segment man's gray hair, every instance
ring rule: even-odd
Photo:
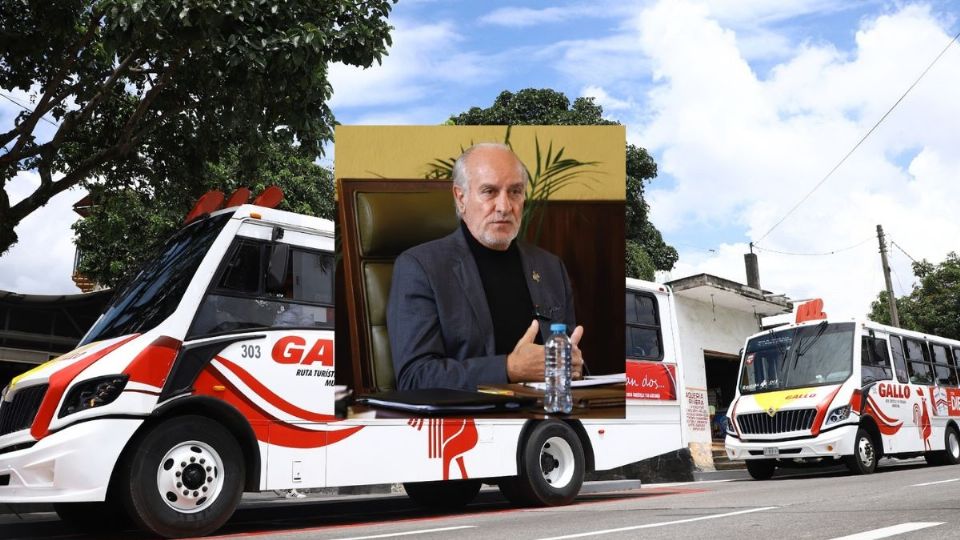
[[[508,145],[501,143],[485,142],[475,144],[464,150],[460,156],[456,160],[452,169],[451,177],[454,185],[458,186],[463,192],[467,193],[469,189],[469,176],[466,169],[466,163],[469,157],[476,149],[483,148],[496,148],[508,151],[516,158],[517,173],[523,178],[524,186],[525,190],[529,181],[529,176],[525,167],[519,158]],[[460,209],[455,205],[457,217],[460,218]]]

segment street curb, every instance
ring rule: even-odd
[[[339,488],[330,488],[304,494],[303,498],[286,498],[272,491],[245,493],[238,508],[263,508],[277,505],[315,503],[329,501],[340,501],[370,498],[397,497],[406,497],[405,493],[397,488],[398,484],[377,484],[379,485],[361,486],[362,490],[350,485],[345,491],[353,491],[349,493],[330,493]],[[592,494],[640,489],[642,483],[638,480],[608,480],[604,481],[585,482],[580,490],[580,494]],[[52,504],[36,503],[26,503],[22,504],[0,504],[0,515],[21,514],[50,513],[54,512]],[[498,489],[494,486],[484,486],[483,491],[494,491]]]

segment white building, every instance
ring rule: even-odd
[[[792,312],[793,305],[788,298],[708,274],[700,274],[667,282],[675,296],[681,358],[684,364],[684,378],[686,413],[687,438],[695,466],[702,470],[713,470],[712,443],[723,439],[723,434],[715,421],[715,413],[725,413],[733,398],[738,376],[740,351],[747,337],[761,330],[761,318]]]

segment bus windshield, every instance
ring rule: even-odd
[[[843,382],[851,375],[853,363],[854,323],[843,323],[829,324],[825,321],[819,324],[783,330],[753,338],[747,344],[742,363],[740,390],[743,394],[808,387]]]
[[[171,315],[179,304],[194,274],[214,240],[232,214],[228,212],[194,223],[178,232],[166,242],[159,255],[145,264],[138,273],[113,299],[104,313],[81,341],[80,345],[148,330],[154,327]]]

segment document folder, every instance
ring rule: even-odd
[[[372,407],[386,408],[426,414],[477,413],[504,411],[514,411],[536,403],[536,399],[531,397],[502,395],[449,389],[419,389],[421,390],[391,391],[361,396],[358,401]]]

